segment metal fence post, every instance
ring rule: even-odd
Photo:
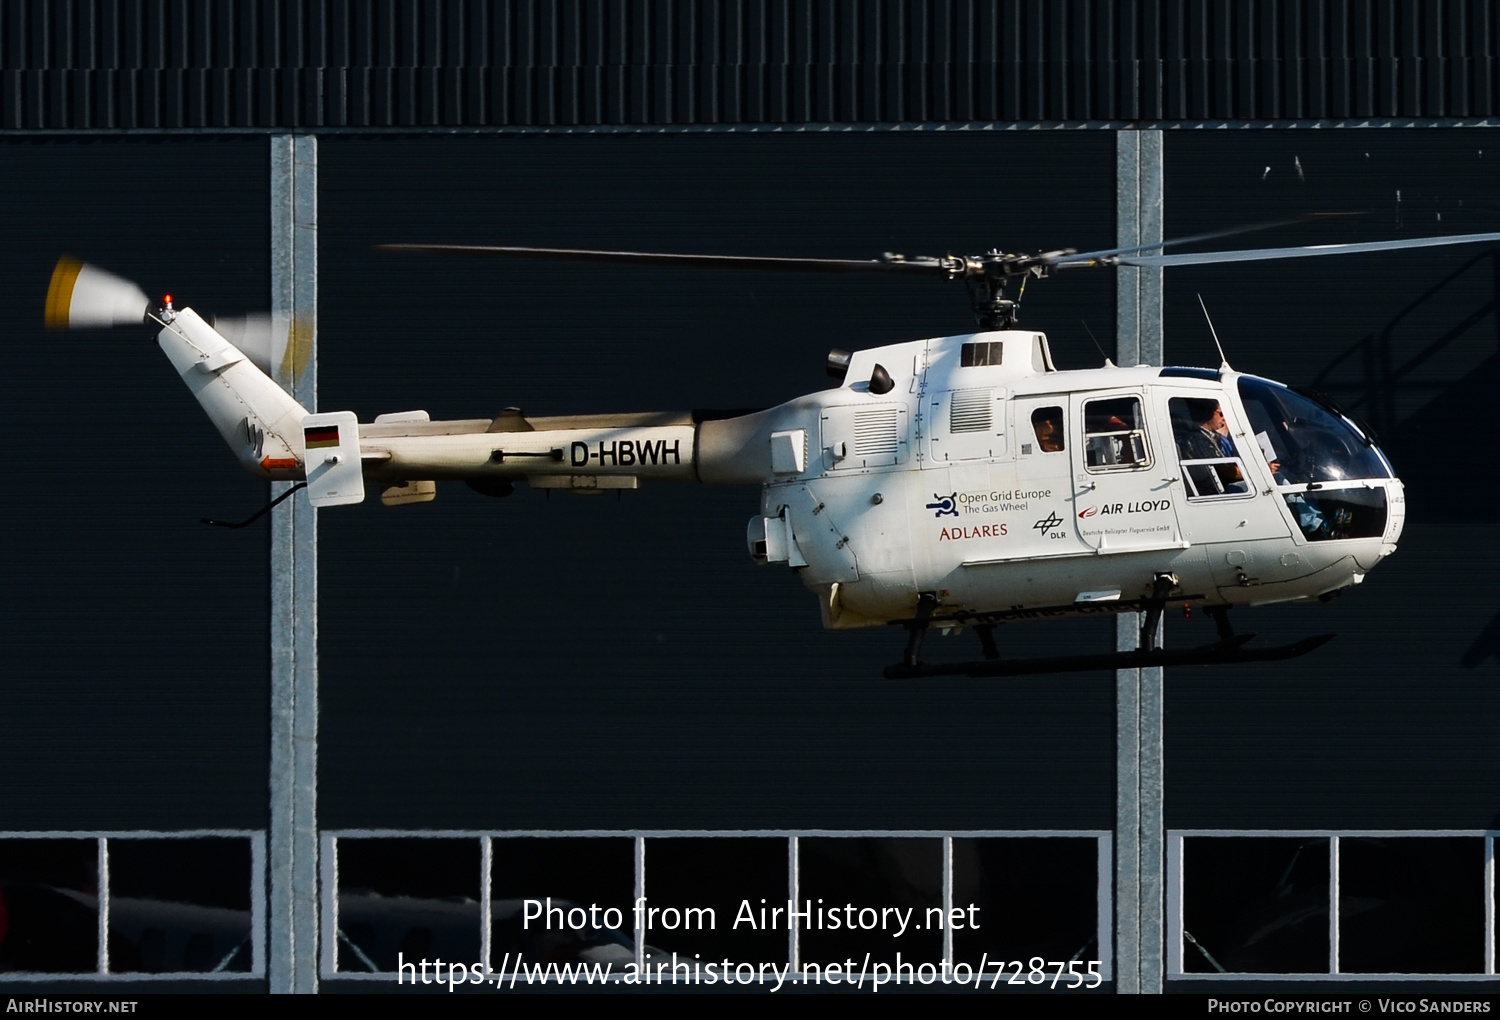
[[[268,976],[272,993],[318,991],[318,836],[316,816],[317,694],[317,552],[315,511],[304,498],[294,497],[273,509],[271,529],[271,710]],[[310,411],[316,410],[317,152],[315,137],[280,135],[271,137],[272,324],[287,337],[286,353],[273,368],[276,380]],[[280,496],[291,483],[272,483],[272,496]]]
[[[1164,916],[1163,721],[1163,681],[1161,668],[1117,670],[1117,732],[1116,907],[1116,990],[1125,993],[1160,993],[1163,987]],[[1162,240],[1163,215],[1162,131],[1156,130],[1121,130],[1117,132],[1117,244],[1124,247]],[[1126,366],[1162,363],[1163,349],[1161,268],[1122,267],[1117,270],[1117,363]],[[1128,613],[1117,618],[1117,649],[1134,651],[1139,645],[1140,614]]]

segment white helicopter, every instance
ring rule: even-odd
[[[637,488],[642,482],[677,481],[761,486],[760,512],[748,522],[748,552],[758,564],[786,564],[815,593],[828,629],[897,624],[909,631],[905,652],[886,677],[999,676],[1063,671],[1274,660],[1305,654],[1333,637],[1323,634],[1277,648],[1252,648],[1228,624],[1230,607],[1334,598],[1396,550],[1406,513],[1403,487],[1369,431],[1325,397],[1229,369],[1136,366],[1058,371],[1043,333],[1019,329],[1007,283],[1074,267],[1159,266],[1301,257],[1500,241],[1500,232],[1361,243],[1168,255],[1142,253],[1163,243],[1109,251],[835,260],[435,245],[390,245],[388,250],[494,257],[790,271],[916,273],[965,280],[982,330],[829,355],[828,369],[840,384],[761,411],[728,417],[689,412],[528,416],[511,407],[494,418],[434,421],[422,410],[385,414],[361,424],[353,412],[310,413],[267,375],[273,352],[269,332],[244,329],[240,347],[190,308],[156,307],[135,284],[66,256],[57,264],[48,293],[46,322],[55,329],[155,324],[160,346],[246,469],[262,479],[303,483],[314,507],[358,503],[373,482],[387,506],[430,501],[438,480],[462,480],[485,495],[508,496],[516,483],[583,494]],[[994,627],[1012,621],[1121,612],[1144,612],[1139,651],[1026,659],[1001,659]],[[1160,616],[1168,604],[1204,610],[1217,623],[1218,642],[1189,650],[1155,647]],[[984,659],[926,664],[919,654],[931,628],[977,631]],[[1234,231],[1164,242],[1200,241]]]

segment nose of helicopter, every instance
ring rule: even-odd
[[[1391,478],[1387,485],[1387,502],[1388,510],[1386,527],[1383,537],[1384,544],[1389,547],[1383,555],[1388,555],[1395,547],[1404,527],[1406,504],[1403,484],[1398,478]]]
[[[1362,572],[1368,572],[1397,550],[1398,540],[1404,528],[1405,516],[1405,503],[1404,488],[1398,479],[1392,478],[1385,482],[1387,512],[1384,531],[1377,537],[1373,536],[1362,539],[1353,539],[1350,551]]]

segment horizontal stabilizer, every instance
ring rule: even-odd
[[[432,480],[410,482],[402,486],[389,486],[382,491],[381,500],[384,505],[390,506],[405,505],[414,503],[429,502],[435,499],[436,487]]]

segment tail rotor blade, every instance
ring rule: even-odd
[[[149,298],[136,284],[97,267],[63,255],[55,268],[50,283],[45,312],[46,327],[54,329],[82,329],[137,325],[144,323],[151,306]]]
[[[272,316],[266,313],[253,313],[240,316],[215,316],[212,321],[214,329],[238,348],[267,375],[274,375],[273,366],[278,365],[284,358],[287,345],[287,330],[284,325],[280,332],[274,329]]]

